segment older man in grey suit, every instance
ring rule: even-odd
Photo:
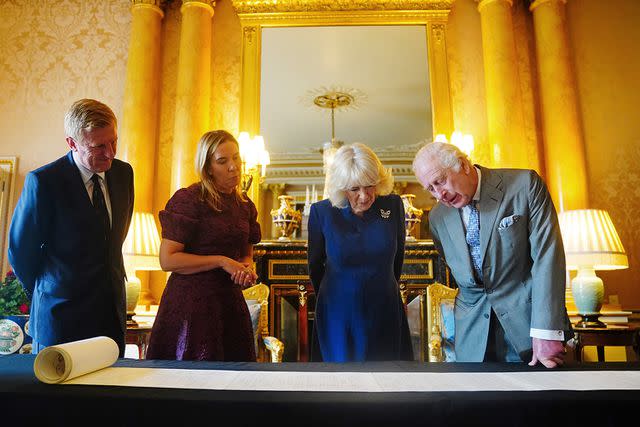
[[[520,169],[490,169],[472,164],[466,155],[452,144],[433,142],[422,147],[414,159],[413,167],[418,180],[440,202],[430,211],[429,224],[437,247],[449,267],[459,288],[455,306],[455,352],[457,361],[529,361],[532,366],[539,362],[549,368],[562,365],[565,352],[564,343],[574,335],[565,307],[565,262],[562,242],[555,209],[545,183],[535,171]]]

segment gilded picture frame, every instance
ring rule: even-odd
[[[427,36],[427,49],[433,120],[433,134],[450,134],[453,130],[453,116],[451,104],[446,54],[446,44],[445,33],[448,16],[453,1],[441,0],[356,0],[344,2],[336,2],[332,0],[281,0],[277,2],[266,1],[232,0],[240,19],[242,31],[242,59],[240,113],[239,128],[254,134],[260,131],[260,94],[262,29],[269,27],[338,26],[377,25],[416,25],[425,27]]]
[[[14,199],[15,185],[17,170],[17,157],[13,156],[0,156],[0,269],[2,273],[2,277],[4,277],[9,268],[7,253],[8,245],[8,235],[14,204]]]

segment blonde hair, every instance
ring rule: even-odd
[[[221,194],[215,184],[214,178],[209,171],[209,167],[215,152],[219,145],[227,141],[232,142],[239,147],[237,140],[228,132],[224,130],[214,130],[206,133],[199,139],[195,160],[195,168],[200,181],[200,194],[201,200],[206,202],[217,212],[222,212]],[[236,200],[246,202],[246,198],[238,185],[235,189]]]
[[[353,143],[339,148],[328,171],[327,184],[327,194],[333,206],[341,208],[347,206],[346,190],[356,186],[376,186],[376,195],[388,195],[393,188],[394,179],[390,169],[384,167],[374,152],[367,146],[361,143]]]
[[[65,133],[67,137],[71,137],[78,142],[82,142],[82,130],[90,131],[97,128],[105,128],[111,125],[117,128],[117,120],[113,112],[110,107],[103,103],[93,99],[81,99],[73,103],[65,115],[64,122]]]

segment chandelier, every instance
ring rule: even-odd
[[[305,105],[313,107],[318,107],[324,110],[329,110],[331,114],[331,141],[335,141],[335,114],[336,110],[342,110],[344,111],[358,109],[366,102],[367,97],[365,93],[357,89],[340,86],[335,86],[327,87],[323,86],[319,88],[309,90],[300,99]]]
[[[325,142],[320,150],[323,156],[323,167],[325,174],[325,183],[323,193],[323,198],[328,198],[327,187],[329,168],[338,149],[343,145],[342,141],[336,139],[335,134],[335,114],[336,110],[341,110],[345,111],[359,109],[366,101],[367,97],[364,92],[357,89],[340,86],[332,86],[328,88],[323,86],[319,88],[308,90],[301,100],[306,106],[321,108],[322,110],[331,112],[331,141]]]

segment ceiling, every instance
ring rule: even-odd
[[[335,136],[346,143],[363,142],[378,152],[401,146],[414,145],[432,137],[432,119],[427,52],[427,38],[424,26],[343,26],[339,27],[304,27],[264,28],[262,34],[260,129],[273,160],[284,159],[293,154],[317,153],[324,143],[331,140],[331,109],[323,109],[313,105],[313,98],[323,88],[341,88],[360,92],[364,96],[356,96],[357,109],[335,110]]]

